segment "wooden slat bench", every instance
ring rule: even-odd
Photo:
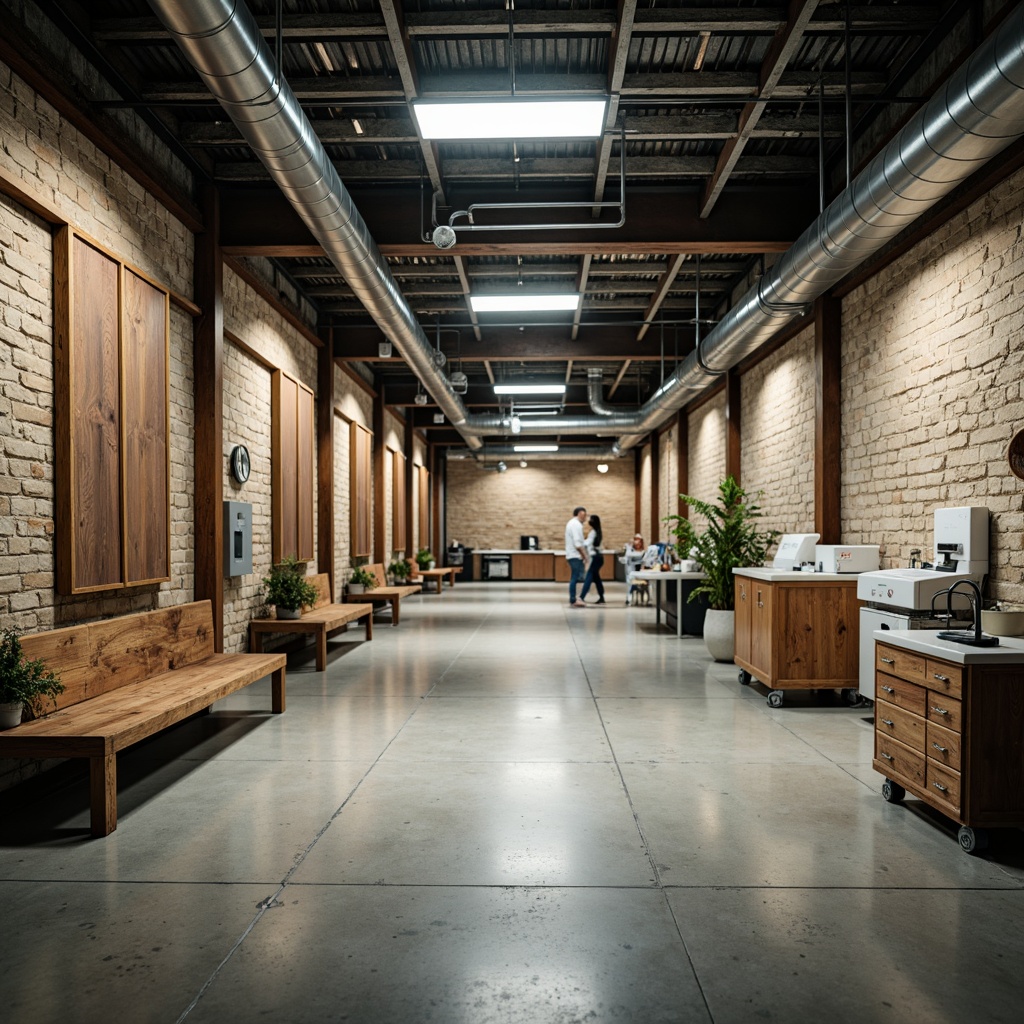
[[[285,711],[285,656],[280,654],[215,654],[211,602],[203,601],[25,636],[20,639],[26,658],[42,660],[48,669],[59,674],[65,690],[57,699],[57,710],[47,716],[0,732],[0,756],[38,758],[88,757],[90,765],[91,832],[98,837],[108,835],[117,825],[116,753],[208,707],[217,700],[269,675],[272,679],[272,711],[279,714]]]
[[[372,604],[338,604],[331,601],[329,574],[316,574],[307,580],[317,589],[318,597],[311,608],[304,608],[300,619],[260,618],[250,622],[249,631],[250,651],[261,652],[264,633],[314,633],[316,642],[316,667],[318,671],[326,670],[327,640],[329,634],[361,618],[365,618],[366,640],[372,640]]]
[[[421,578],[424,580],[436,580],[437,593],[442,593],[442,581],[447,575],[449,582],[449,586],[454,587],[455,577],[457,573],[461,572],[461,567],[436,567],[432,569],[414,569],[413,579]]]
[[[345,594],[345,602],[368,602],[377,603],[390,602],[392,609],[392,626],[398,626],[400,619],[400,606],[401,598],[421,592],[421,585],[401,585],[391,586],[387,585],[386,573],[382,564],[377,563],[364,566],[365,570],[375,577],[376,587],[361,594]]]

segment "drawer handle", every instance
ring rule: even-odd
[[[932,705],[931,710],[940,715],[945,716],[949,714],[948,709],[943,709]]]
[[[947,753],[947,748],[943,746],[936,742],[933,742],[933,747],[943,753]]]
[[[882,685],[881,689],[886,692],[892,694],[895,692],[894,688],[888,686]]]
[[[887,719],[882,719],[882,723],[888,727],[892,727],[895,723],[891,720]]]
[[[947,792],[947,789],[948,788],[937,782],[933,782],[933,787],[944,793]]]
[[[889,761],[893,761],[893,757],[889,754],[884,752],[881,752],[881,756],[885,759]]]
[[[889,658],[883,656],[879,658],[884,664],[891,665],[895,665],[895,659]]]
[[[949,677],[939,673],[934,673],[934,678],[939,681],[945,683],[950,682]]]

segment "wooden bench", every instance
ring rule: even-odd
[[[317,589],[318,596],[311,609],[305,606],[299,619],[264,618],[252,620],[249,626],[250,651],[262,652],[263,635],[270,633],[314,633],[316,642],[316,667],[318,671],[326,670],[327,640],[329,634],[358,619],[365,618],[366,640],[372,640],[372,604],[334,604],[331,598],[329,575],[324,573],[310,577],[308,581]]]
[[[401,585],[391,586],[387,585],[385,569],[382,564],[376,563],[362,567],[368,572],[373,575],[376,581],[376,585],[372,590],[368,590],[361,594],[345,594],[345,602],[367,602],[377,603],[390,602],[392,609],[392,626],[398,626],[400,619],[400,598],[421,592],[421,585]]]
[[[436,580],[437,593],[442,593],[442,583],[445,576],[447,576],[451,587],[454,587],[455,575],[461,571],[461,567],[436,567],[432,569],[414,569],[413,578],[421,578],[425,580]]]
[[[279,714],[285,711],[285,656],[280,654],[215,654],[211,602],[203,601],[21,637],[25,657],[42,660],[49,670],[58,673],[66,689],[57,699],[57,710],[47,716],[0,733],[0,756],[36,758],[88,757],[90,765],[91,832],[98,837],[108,835],[117,825],[116,753],[206,708],[217,700],[270,674],[272,681],[272,711]]]

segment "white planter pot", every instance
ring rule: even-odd
[[[430,561],[427,566],[428,570],[433,570],[436,566],[436,561]]]
[[[21,702],[0,704],[0,729],[7,729],[15,727],[21,723],[23,711],[23,705]]]
[[[301,609],[289,609],[278,606],[276,606],[276,617],[279,619],[295,620],[301,618]]]
[[[348,592],[353,595],[365,593],[365,584],[348,583]]]
[[[735,643],[734,626],[735,612],[731,610],[727,611],[708,609],[705,616],[704,625],[704,639],[707,650],[715,661],[724,662],[732,662],[734,657]]]

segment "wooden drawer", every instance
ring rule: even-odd
[[[930,721],[957,732],[961,732],[961,701],[932,691],[928,691],[926,718]]]
[[[925,715],[927,691],[923,687],[881,672],[876,672],[876,691],[877,699],[882,700],[922,716]],[[922,658],[922,670],[925,663]]]
[[[928,757],[943,764],[946,767],[961,771],[961,734],[928,721],[926,728],[926,735],[925,752]]]
[[[914,751],[898,741],[876,731],[876,757],[884,766],[884,773],[895,781],[905,780],[922,789],[925,784],[926,760],[922,753]]]
[[[961,777],[959,773],[937,763],[929,758],[927,762],[927,792],[941,810],[948,812],[955,818],[959,815],[961,799]]]
[[[921,753],[925,753],[926,725],[925,719],[886,701],[880,699],[876,701],[875,716],[876,730],[881,734],[892,737]]]
[[[962,684],[963,670],[962,666],[942,661],[938,661],[928,658],[926,668],[926,684],[929,689],[950,696],[958,698],[962,696]]]
[[[876,669],[881,672],[913,682],[925,682],[927,678],[927,659],[923,656],[876,642]]]

